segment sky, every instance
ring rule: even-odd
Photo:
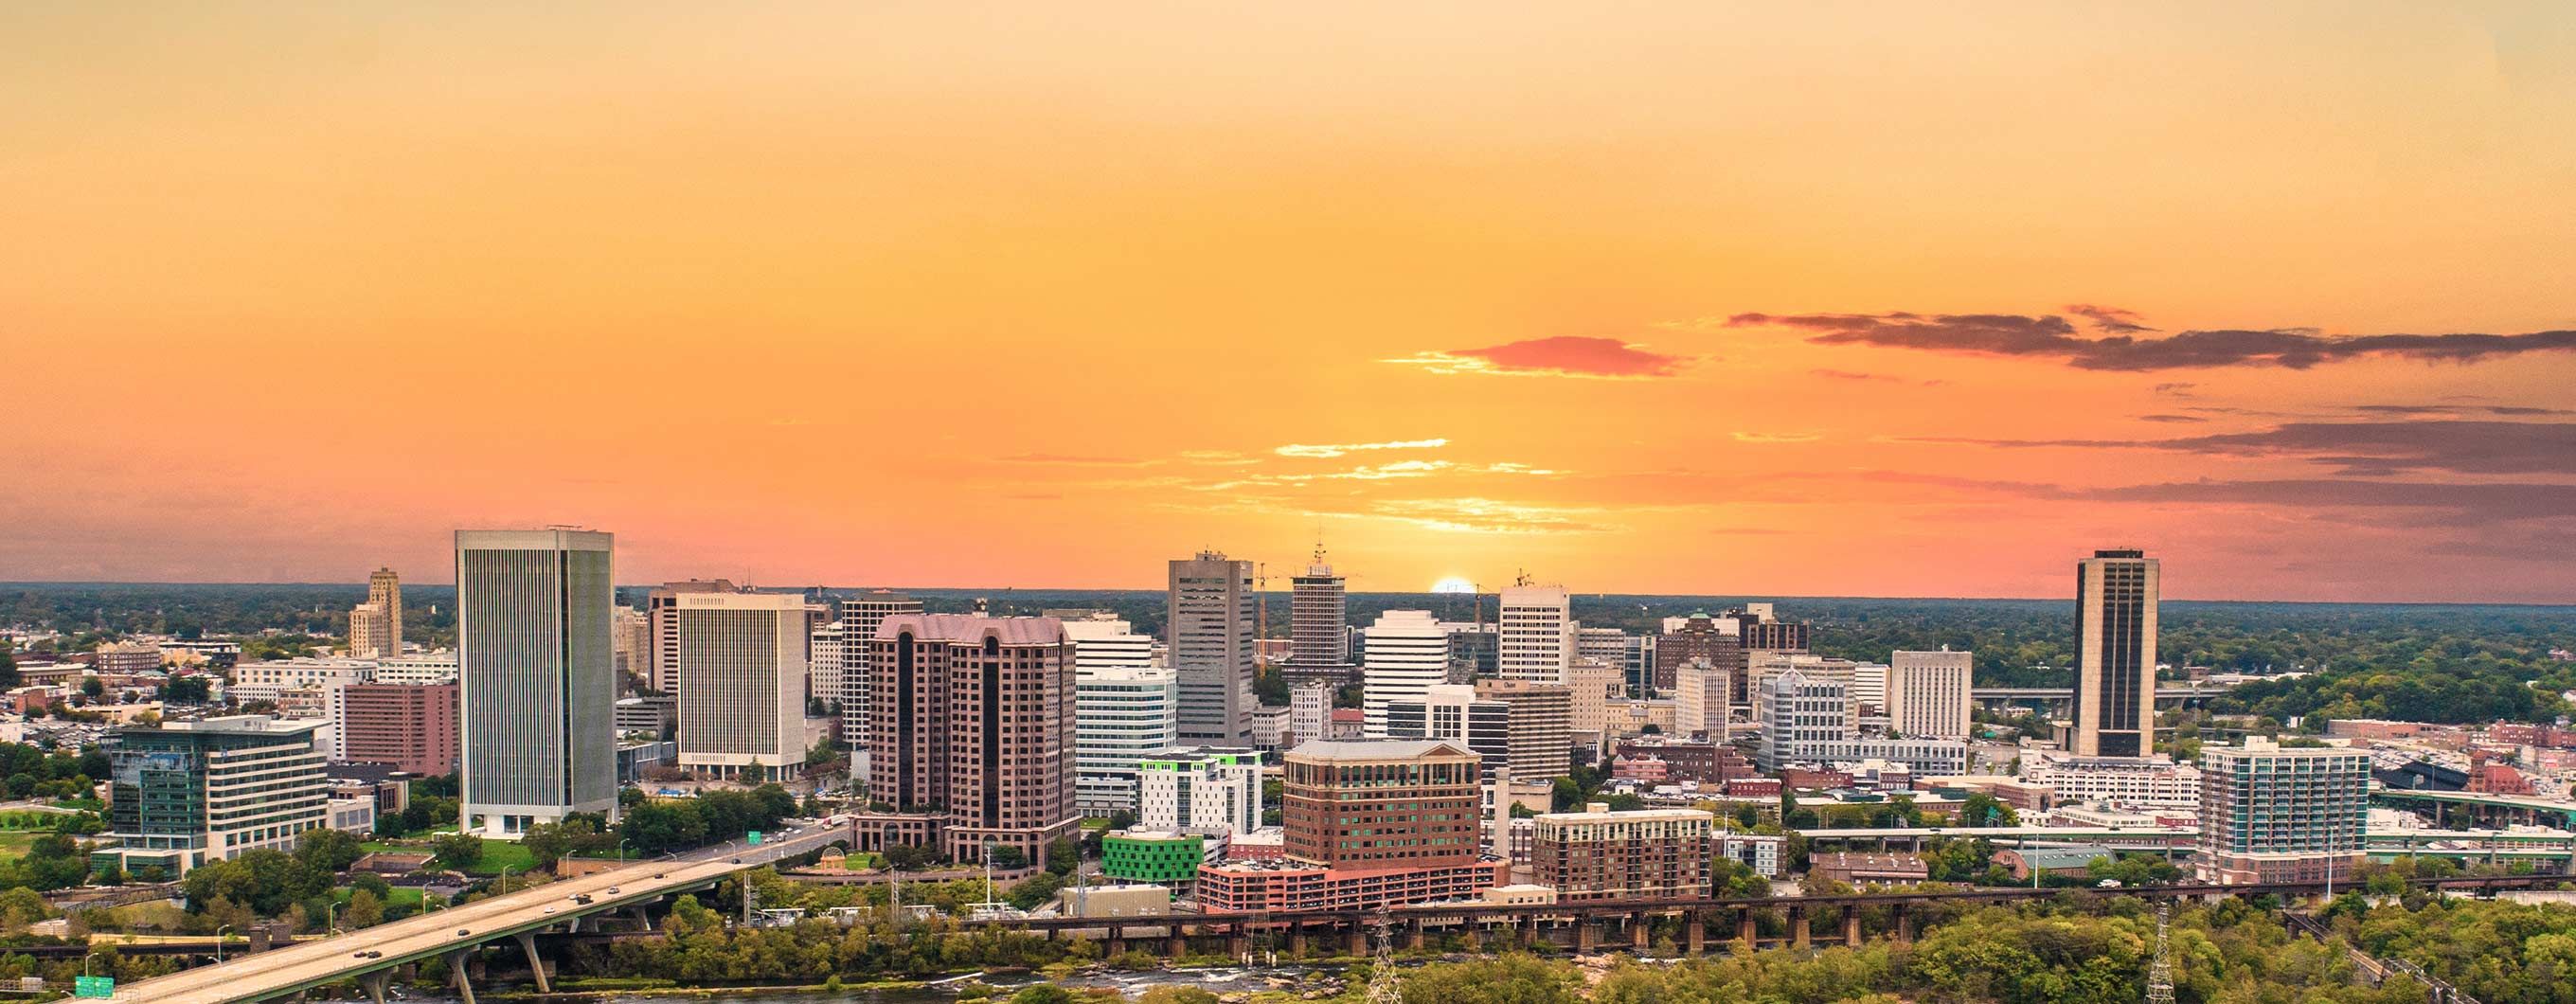
[[[107,5],[36,2],[0,11],[0,580],[360,581],[380,564],[422,583],[452,579],[451,529],[576,524],[616,532],[621,582],[713,575],[766,584],[1159,588],[1165,560],[1210,547],[1291,575],[1320,540],[1357,591],[1419,591],[1448,576],[1496,588],[1523,573],[1582,592],[2064,597],[2093,548],[2138,546],[2163,559],[2168,597],[2576,603],[2576,9],[2563,4],[1351,4]]]

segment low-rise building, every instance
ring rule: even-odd
[[[1210,861],[1210,843],[1208,837],[1199,834],[1138,829],[1108,832],[1102,836],[1102,871],[1105,876],[1125,882],[1150,884],[1163,887],[1184,898],[1193,893],[1199,868]]]
[[[1918,884],[1928,880],[1929,870],[1924,859],[1915,854],[1855,852],[1832,852],[1811,855],[1808,879],[1814,882],[1831,881],[1853,886],[1880,884]]]
[[[114,864],[129,873],[151,866],[174,878],[210,861],[228,860],[254,848],[291,851],[302,833],[329,825],[327,762],[313,735],[322,723],[245,715],[119,729],[110,748],[109,828],[121,846],[92,853],[92,869]]]
[[[1534,821],[1531,865],[1538,884],[1555,888],[1560,902],[1684,898],[1706,893],[1709,864],[1708,837],[1714,825],[1711,813],[1693,809],[1653,809],[1613,812],[1604,803],[1591,803],[1584,812],[1538,814]]]

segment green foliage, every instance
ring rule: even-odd
[[[431,843],[434,865],[457,869],[467,869],[481,862],[485,853],[483,837],[468,833],[453,833],[437,837]]]
[[[203,912],[219,901],[239,905],[261,916],[274,916],[287,910],[291,904],[328,893],[332,887],[332,875],[314,862],[269,849],[254,849],[229,860],[211,862],[190,870],[180,884],[192,910]]]
[[[621,837],[630,841],[636,852],[647,856],[698,847],[739,838],[751,830],[773,830],[797,809],[796,799],[778,784],[768,784],[749,791],[727,789],[706,791],[695,798],[646,800],[630,808],[618,829]]]
[[[1582,976],[1569,964],[1542,960],[1528,954],[1514,954],[1462,963],[1440,963],[1425,966],[1405,975],[1400,983],[1404,1004],[1573,1004],[1584,999]]]

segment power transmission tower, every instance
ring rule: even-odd
[[[1376,942],[1371,977],[1366,996],[1366,1004],[1402,1004],[1401,986],[1392,957],[1392,924],[1388,913],[1382,909],[1371,918]]]
[[[2149,974],[2145,1000],[2150,1004],[2173,1004],[2174,992],[2168,932],[2170,901],[2159,903],[2154,954]]]

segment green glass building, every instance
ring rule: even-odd
[[[1187,897],[1193,888],[1199,867],[1206,859],[1206,838],[1200,835],[1174,832],[1130,829],[1107,833],[1103,837],[1103,874],[1124,882],[1154,884],[1172,889],[1177,896]]]

